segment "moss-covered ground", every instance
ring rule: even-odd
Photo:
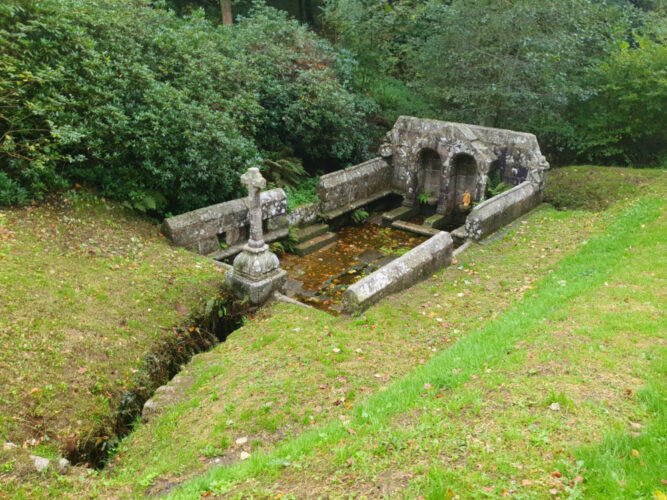
[[[551,172],[547,203],[522,218],[499,239],[471,247],[450,266],[419,285],[387,299],[356,318],[332,317],[322,312],[283,304],[264,311],[208,353],[198,355],[183,371],[195,381],[182,400],[144,425],[138,422],[103,472],[77,468],[66,476],[27,474],[19,476],[7,459],[0,470],[1,485],[9,496],[133,497],[170,495],[185,498],[208,496],[275,498],[333,497],[520,498],[649,498],[666,493],[665,346],[665,198],[667,186],[664,172],[573,166]],[[591,195],[590,182],[606,195]]]

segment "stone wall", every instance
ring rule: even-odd
[[[446,267],[451,263],[453,244],[450,234],[446,232],[440,232],[402,256],[379,269],[351,286],[343,293],[342,300],[343,312],[349,314],[362,311],[383,298],[391,294],[407,288],[428,277],[437,270]]]
[[[405,206],[417,205],[419,196],[428,189],[439,194],[435,202],[438,214],[447,214],[460,205],[465,191],[469,193],[471,203],[482,201],[485,193],[489,173],[497,169],[506,183],[517,185],[531,177],[541,186],[543,182],[545,173],[549,166],[541,152],[536,138],[533,134],[514,131],[401,116],[387,136],[387,142],[381,148],[381,154],[392,167],[392,187],[405,195]],[[455,170],[457,159],[474,162],[476,169],[475,177],[458,191],[451,185],[457,177]],[[433,189],[433,163],[431,159],[435,153],[441,161],[440,189]],[[424,158],[429,158],[428,165],[424,165]]]
[[[489,235],[498,229],[531,210],[542,202],[542,193],[537,184],[530,181],[526,181],[511,189],[493,197],[473,208],[466,220],[465,228],[467,237],[475,240],[479,240]]]
[[[318,202],[302,205],[297,207],[287,214],[287,218],[289,226],[304,226],[317,222],[321,204]]]
[[[185,247],[205,255],[213,255],[218,258],[233,254],[240,250],[247,241],[249,221],[248,210],[245,199],[238,199],[210,206],[165,219],[163,223],[163,233],[176,245]],[[278,188],[261,193],[262,218],[266,228],[265,241],[269,242],[287,236],[286,195],[282,189]],[[221,251],[221,242],[225,248]]]
[[[352,167],[336,171],[321,177],[317,189],[317,194],[321,201],[320,209],[324,218],[329,219],[333,218],[356,209],[391,193],[392,167],[384,160],[378,157]]]

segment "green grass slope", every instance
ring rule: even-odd
[[[424,282],[377,305],[358,318],[332,317],[317,311],[281,304],[255,317],[208,353],[198,355],[182,371],[195,381],[180,402],[146,424],[137,424],[104,471],[3,483],[8,495],[128,498],[170,495],[179,498],[214,496],[274,498],[335,497],[464,498],[582,496],[590,498],[648,496],[665,489],[661,474],[665,464],[664,443],[664,213],[667,188],[664,172],[574,167],[551,172],[548,199],[561,209],[545,204],[516,222],[500,239],[468,249],[455,263]],[[589,185],[595,182],[606,196],[599,198]]]
[[[119,422],[118,410],[131,410],[134,392],[146,393],[167,376],[168,366],[179,355],[167,354],[168,350],[189,350],[196,332],[188,331],[203,302],[219,290],[222,276],[216,267],[201,257],[170,246],[154,226],[92,196],[73,193],[67,198],[33,207],[0,210],[0,386],[0,442],[12,442],[34,454],[52,457],[59,455],[78,456],[84,460],[93,460],[112,444]],[[12,482],[9,468],[0,480],[0,487]]]

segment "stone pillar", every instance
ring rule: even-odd
[[[260,199],[260,192],[266,185],[266,181],[262,176],[258,168],[253,167],[241,176],[241,182],[248,188],[248,197],[246,201],[250,226],[248,242],[234,260],[233,267],[226,275],[226,281],[233,294],[239,298],[248,297],[251,303],[255,305],[261,304],[270,298],[274,291],[280,291],[284,286],[286,279],[286,272],[279,267],[279,261],[276,255],[269,250],[263,239],[262,218]]]

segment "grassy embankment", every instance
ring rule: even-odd
[[[61,494],[117,497],[164,493],[192,499],[210,493],[267,497],[325,495],[472,497],[577,495],[623,497],[663,490],[665,417],[664,314],[664,197],[667,185],[663,172],[579,167],[552,172],[549,197],[567,212],[543,204],[493,244],[471,247],[456,263],[425,282],[374,307],[358,318],[338,318],[282,305],[255,319],[210,352],[198,356],[184,370],[197,380],[182,402],[147,424],[138,426],[122,445],[111,466],[99,473],[37,478],[9,485],[11,494]]]
[[[103,456],[106,448],[114,444],[115,434],[145,397],[181,363],[187,361],[189,351],[210,344],[212,339],[203,332],[189,330],[206,299],[217,294],[222,278],[217,268],[201,257],[170,246],[159,234],[157,227],[110,204],[86,194],[70,193],[69,197],[39,206],[0,210],[0,442],[12,442],[34,454],[49,457],[65,456],[93,461]],[[5,463],[0,484],[11,481],[9,473],[13,468]]]

